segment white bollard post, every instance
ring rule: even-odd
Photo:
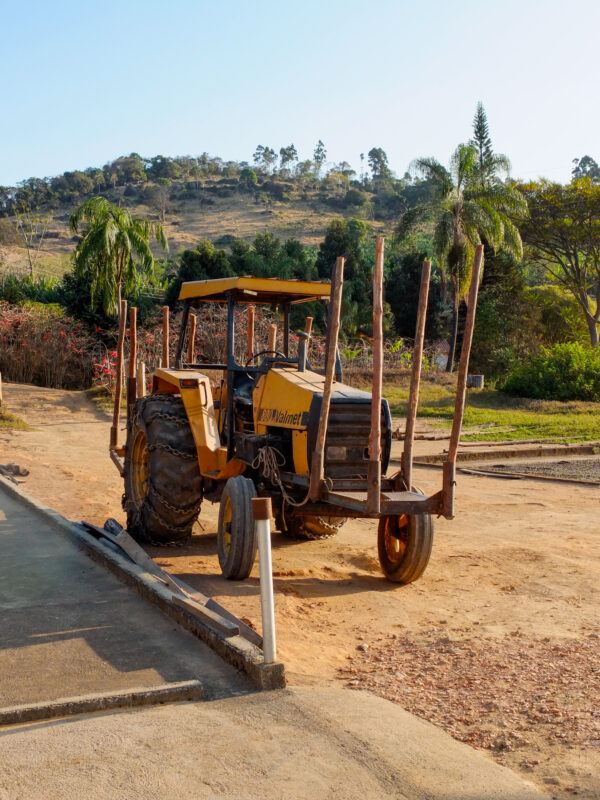
[[[276,657],[276,644],[272,571],[271,545],[270,534],[270,521],[272,517],[271,498],[252,498],[252,508],[258,545],[259,559],[262,625],[264,664],[274,663]]]

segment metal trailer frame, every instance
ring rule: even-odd
[[[298,516],[358,517],[373,518],[430,513],[452,519],[454,515],[456,460],[465,406],[468,368],[473,335],[484,248],[481,244],[476,250],[468,299],[467,315],[458,372],[454,415],[447,457],[443,465],[442,488],[437,492],[428,496],[414,490],[412,484],[413,447],[418,403],[431,262],[426,260],[423,265],[413,357],[413,363],[403,452],[400,471],[389,477],[382,477],[379,469],[374,466],[378,452],[372,443],[380,441],[377,414],[372,415],[367,479],[339,479],[324,477],[324,452],[329,406],[327,399],[339,370],[338,334],[343,282],[344,259],[338,257],[333,275],[327,332],[324,398],[322,402],[317,443],[308,476],[282,471],[279,476],[285,487],[295,493],[307,492],[311,500],[294,510]],[[265,365],[255,367],[238,365],[234,356],[234,312],[237,294],[233,291],[225,291],[227,306],[227,363],[182,363],[192,297],[185,298],[182,320],[175,360],[175,369],[221,370],[227,373],[227,405],[225,423],[227,434],[227,458],[234,456],[234,375],[239,372],[255,374],[265,371]],[[382,353],[381,308],[377,301],[381,299],[383,272],[383,238],[378,236],[374,280],[374,349]],[[289,308],[292,301],[282,302],[284,321],[284,358],[276,357],[272,361],[279,364],[298,364],[298,359],[289,358]],[[130,360],[127,409],[129,415],[136,395],[136,364]],[[111,435],[110,454],[122,473],[123,448],[116,445],[116,422]],[[381,398],[382,364],[380,358],[373,371],[373,396]],[[256,292],[248,292],[248,303],[257,303]],[[126,310],[122,309],[121,328],[125,327]],[[168,317],[164,322],[164,330],[168,331]],[[119,351],[122,355],[122,333]],[[131,328],[135,331],[135,316]],[[316,296],[304,299],[320,299]]]

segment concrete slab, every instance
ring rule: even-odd
[[[27,797],[31,800],[112,800],[116,797],[145,800],[222,798],[233,800],[333,800],[541,800],[546,796],[529,783],[495,762],[488,756],[452,739],[449,735],[387,701],[368,694],[341,689],[294,689],[260,693],[206,703],[192,703],[104,715],[0,731],[0,797],[7,800]]]
[[[51,701],[98,692],[119,692],[200,680],[208,697],[221,696],[251,689],[247,679],[221,660],[211,649],[181,628],[61,535],[36,514],[2,491],[0,501],[0,708]]]

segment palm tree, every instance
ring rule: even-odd
[[[527,214],[526,200],[514,187],[499,180],[495,174],[490,174],[482,181],[477,147],[472,143],[459,145],[452,156],[449,171],[432,158],[420,159],[415,162],[417,173],[432,185],[432,199],[409,210],[402,216],[396,230],[397,237],[403,238],[419,224],[427,223],[433,226],[434,240],[434,254],[440,269],[443,289],[446,297],[449,283],[453,317],[447,371],[452,371],[456,346],[459,307],[468,292],[470,281],[470,266],[473,261],[475,247],[483,242],[495,249],[502,249],[518,257],[522,257],[522,241],[514,221]]]
[[[70,227],[73,233],[82,237],[78,243],[75,253],[75,269],[79,274],[88,273],[91,278],[91,298],[92,308],[100,298],[105,312],[109,314],[118,313],[123,290],[127,293],[133,290],[140,274],[152,275],[154,268],[154,259],[150,246],[150,239],[153,238],[167,250],[167,240],[161,224],[147,219],[133,219],[128,211],[112,204],[103,197],[93,197],[82,205],[70,218]]]

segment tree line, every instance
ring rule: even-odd
[[[151,181],[168,189],[174,180],[191,185],[214,175],[252,192],[258,184],[271,187],[310,183],[315,186],[341,186],[340,196],[362,196],[371,191],[394,221],[394,238],[388,243],[386,265],[386,330],[409,338],[413,333],[420,264],[425,257],[433,258],[435,267],[427,335],[449,337],[448,369],[452,369],[456,345],[460,337],[474,248],[483,243],[486,252],[479,323],[475,334],[474,364],[492,376],[506,374],[543,343],[581,341],[597,346],[600,320],[600,168],[591,156],[574,159],[571,183],[564,185],[544,180],[526,183],[511,180],[509,158],[495,151],[482,103],[476,109],[471,138],[457,146],[447,167],[431,157],[418,158],[401,179],[392,173],[385,151],[375,147],[361,157],[360,175],[345,162],[328,166],[325,144],[319,139],[310,160],[301,161],[293,143],[277,150],[264,144],[256,147],[252,162],[224,162],[206,155],[196,158],[171,159],[160,156],[147,160],[134,153],[86,176],[97,191],[109,181],[113,187]],[[101,193],[83,204],[70,223],[78,238],[72,279],[83,284],[95,313],[113,314],[120,291],[139,292],[141,286],[160,286],[174,305],[181,282],[238,274],[327,280],[337,255],[347,256],[344,328],[348,336],[370,333],[369,297],[374,256],[373,237],[365,215],[332,221],[319,248],[304,247],[296,238],[282,242],[266,229],[251,242],[229,237],[203,242],[171,258],[165,256],[156,268],[147,245],[150,236],[166,242],[160,220],[135,220]],[[41,187],[32,179],[0,198],[5,214],[18,199],[18,191],[52,191],[52,178]],[[125,227],[127,244],[118,231],[107,238],[106,225]]]

